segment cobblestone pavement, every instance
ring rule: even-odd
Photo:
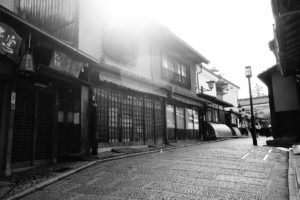
[[[77,199],[102,200],[125,199],[148,199],[155,200],[178,199],[182,200],[201,199],[220,199],[224,200],[245,199],[249,199],[284,200],[289,198],[288,191],[287,171],[288,169],[288,156],[287,152],[275,148],[261,146],[253,147],[251,138],[242,138],[181,148],[161,152],[122,159],[97,164],[80,172],[26,196],[22,199]],[[265,144],[265,138],[259,137],[259,144]]]

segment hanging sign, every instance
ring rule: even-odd
[[[64,72],[77,78],[78,78],[80,71],[83,70],[84,65],[83,62],[80,62],[72,60],[71,58],[64,53],[58,51],[54,51],[52,55],[51,61],[49,67],[56,70]]]
[[[0,23],[0,54],[6,55],[6,56],[15,61],[18,61],[18,57],[20,46],[22,39],[11,27],[1,22]]]

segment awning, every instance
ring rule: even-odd
[[[219,137],[229,137],[233,136],[233,134],[231,130],[228,126],[224,124],[220,124],[211,122],[207,122],[207,126],[208,134],[210,135],[214,135],[218,138]]]

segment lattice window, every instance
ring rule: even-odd
[[[15,162],[32,160],[33,148],[33,142],[34,124],[35,118],[34,120],[35,102],[35,92],[32,90],[21,88],[17,88],[16,93],[17,94],[16,99],[16,107],[14,117],[13,143],[12,154],[12,162]]]
[[[106,88],[99,88],[97,92],[97,100],[98,108],[97,112],[98,116],[97,128],[100,132],[99,137],[101,142],[108,142],[112,143],[117,142],[127,142],[131,141],[140,142],[144,140],[154,140],[157,138],[162,138],[164,131],[164,108],[162,99],[153,99],[149,97],[144,98],[144,95],[139,95],[139,93],[130,93],[127,91],[114,90]]]
[[[131,95],[123,95],[122,104],[122,141],[125,142],[132,141],[133,139],[133,109],[132,105],[133,103],[133,99]]]
[[[155,100],[155,130],[156,140],[159,139],[163,138],[164,130],[165,117],[164,112],[164,105],[162,100],[160,98],[159,100]]]
[[[133,104],[133,118],[134,116],[133,124],[134,128],[133,133],[133,141],[142,141],[143,139],[143,98],[141,97],[134,97]]]
[[[109,109],[109,118],[108,122],[109,126],[109,136],[110,142],[120,142],[122,141],[122,137],[121,118],[121,94],[117,92],[113,91],[109,91],[111,92],[111,95],[109,97],[109,104],[110,102]]]
[[[98,89],[97,94],[97,106],[98,104],[97,111],[97,127],[96,125],[99,135],[98,135],[100,143],[101,142],[107,142],[109,141],[108,132],[108,109],[107,109],[109,105],[108,102],[109,91],[104,89]]]
[[[148,98],[145,98],[144,103],[145,101],[145,140],[155,140],[154,135],[154,115],[153,110],[154,112],[154,107],[153,100]]]

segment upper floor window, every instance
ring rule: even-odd
[[[178,85],[180,85],[189,88],[190,86],[189,68],[188,68],[184,65],[180,63],[174,59],[170,58],[171,57],[162,56],[162,74],[163,78],[165,78]]]

